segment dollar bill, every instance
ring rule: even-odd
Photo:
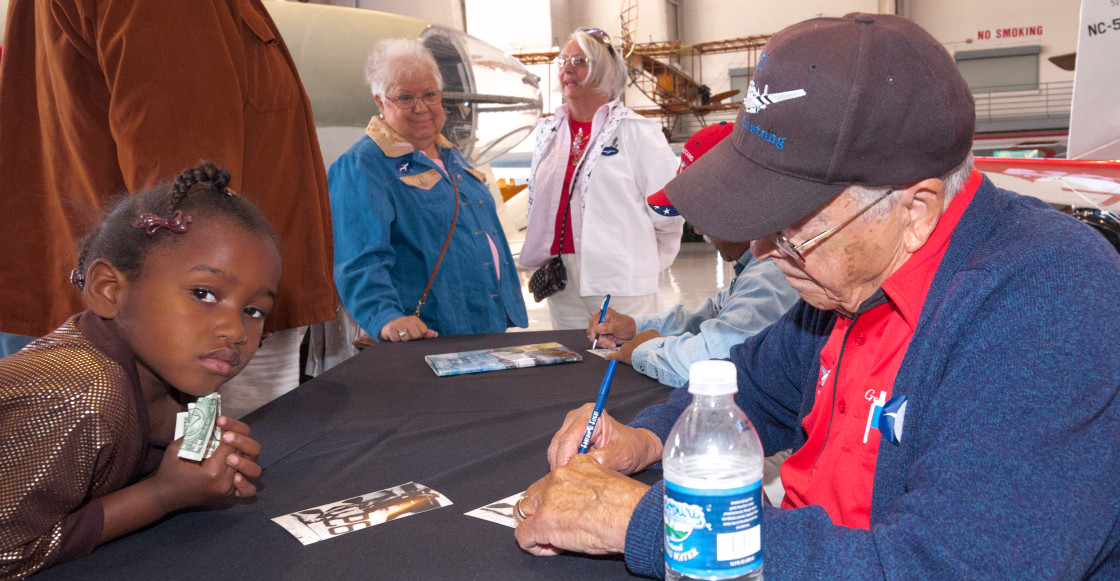
[[[174,433],[173,440],[177,440],[183,436],[183,430],[187,413],[188,412],[180,412],[176,414],[175,432]]]
[[[216,450],[220,444],[222,432],[221,428],[217,426],[216,421],[217,417],[222,415],[222,406],[220,394],[215,393],[208,397],[214,396],[216,403],[215,422],[207,450],[205,454],[205,458],[209,458]]]
[[[177,415],[175,438],[183,437],[178,456],[182,458],[200,461],[210,456],[216,448],[220,433],[215,437],[216,423],[217,417],[220,413],[220,395],[215,393],[200,398],[195,402],[188,405],[188,411],[179,415],[185,416],[180,420]]]

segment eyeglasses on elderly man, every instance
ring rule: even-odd
[[[773,235],[776,246],[787,255],[801,263],[806,262],[800,251],[817,243],[822,242],[830,236],[896,191],[893,187],[879,197],[839,223],[795,246],[780,232]]]

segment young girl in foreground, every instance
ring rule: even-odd
[[[174,510],[256,494],[251,480],[260,474],[257,458],[260,447],[245,424],[221,415],[216,422],[223,432],[217,452],[201,463],[177,457],[182,439],[171,442],[176,414],[197,397],[210,394],[243,369],[261,344],[263,321],[272,307],[280,275],[280,256],[275,235],[256,207],[226,189],[230,174],[209,164],[182,173],[176,182],[124,200],[84,242],[72,279],[90,308],[0,364],[0,578],[22,577],[49,566],[89,554],[97,545],[152,523]]]

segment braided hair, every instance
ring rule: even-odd
[[[277,236],[257,207],[227,188],[231,178],[229,172],[208,162],[202,162],[198,167],[184,170],[173,182],[161,184],[145,192],[119,200],[99,226],[82,241],[77,267],[71,275],[71,282],[80,290],[84,289],[85,278],[89,265],[99,259],[105,259],[132,281],[140,275],[146,258],[152,250],[180,243],[184,239],[180,234],[188,231],[190,222],[218,217],[229,219],[249,232],[267,236],[279,247]]]

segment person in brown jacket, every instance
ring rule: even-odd
[[[119,194],[144,190],[205,159],[230,170],[231,188],[258,205],[281,237],[285,269],[267,331],[274,332],[247,372],[223,389],[226,408],[235,417],[298,385],[299,345],[305,326],[336,317],[336,294],[332,276],[333,248],[327,181],[308,100],[289,52],[260,0],[204,0],[200,2],[136,2],[132,0],[11,0],[9,7],[0,72],[0,211],[4,244],[0,259],[0,332],[28,336],[23,342],[50,332],[82,307],[81,298],[67,280],[76,258],[75,243],[89,232],[105,202]]]

